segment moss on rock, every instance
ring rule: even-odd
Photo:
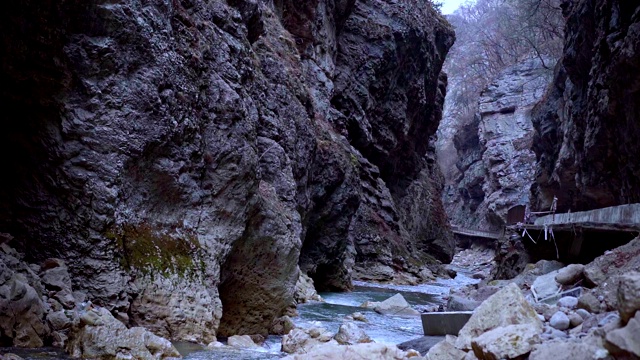
[[[165,276],[176,273],[180,276],[187,276],[194,275],[194,271],[203,270],[204,263],[198,259],[201,246],[194,234],[170,234],[154,228],[150,224],[143,223],[141,224],[126,224],[108,231],[105,236],[113,241],[121,254],[120,263],[126,270],[137,270],[150,275],[159,274]]]

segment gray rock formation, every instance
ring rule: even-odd
[[[45,343],[45,339],[50,333],[50,329],[45,319],[47,306],[43,300],[43,288],[39,277],[23,262],[17,258],[17,254],[3,244],[0,253],[0,336],[2,346],[33,347],[42,347]]]
[[[340,0],[296,1],[214,0],[87,2],[73,0],[42,5],[29,2],[3,4],[0,14],[1,46],[2,161],[11,179],[0,190],[0,232],[12,233],[17,248],[36,261],[56,256],[67,261],[74,287],[131,325],[142,325],[173,339],[208,343],[217,335],[267,333],[272,321],[292,305],[299,267],[322,289],[349,289],[352,277],[388,281],[407,273],[419,281],[422,266],[452,259],[453,245],[441,201],[441,180],[430,138],[438,126],[447,78],[439,72],[454,37],[448,23],[421,0],[400,2]],[[368,274],[369,266],[386,270]]]
[[[104,308],[95,308],[84,312],[73,328],[67,350],[74,358],[82,358],[119,359],[125,358],[145,360],[177,359],[182,357],[168,340],[157,336],[145,329],[140,327],[127,328],[124,324],[114,318],[109,311]]]
[[[536,129],[535,150],[539,163],[536,172],[536,185],[532,189],[532,203],[539,209],[548,208],[554,196],[558,198],[557,211],[584,210],[640,201],[640,163],[636,160],[640,146],[640,100],[639,82],[640,76],[640,37],[638,11],[640,5],[634,2],[618,0],[602,2],[580,1],[565,2],[563,11],[567,21],[563,59],[557,66],[553,83],[543,101],[535,110],[533,120]]]
[[[539,334],[542,332],[542,324],[535,311],[532,307],[525,299],[517,285],[511,283],[490,297],[477,308],[472,316],[467,323],[460,331],[456,340],[455,344],[458,349],[469,350],[472,348],[472,340],[489,331],[497,328],[512,325],[526,325],[535,331]]]
[[[445,205],[453,223],[461,227],[486,229],[499,228],[505,224],[508,210],[513,206],[529,204],[529,189],[534,179],[535,167],[535,155],[532,150],[534,130],[531,120],[531,109],[541,98],[552,77],[552,72],[544,67],[541,61],[532,59],[506,69],[482,92],[479,102],[478,114],[462,125],[454,138],[454,143],[458,153],[457,166],[461,173],[457,181],[457,191],[445,194]]]

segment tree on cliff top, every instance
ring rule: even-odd
[[[465,3],[452,15],[447,18],[456,29],[457,40],[448,57],[445,68],[450,77],[451,89],[449,96],[455,105],[465,112],[471,107],[476,107],[478,96],[484,87],[504,69],[529,57],[538,57],[548,67],[553,67],[562,53],[564,20],[560,6],[561,0],[479,0],[474,3]]]

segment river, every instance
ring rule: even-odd
[[[382,301],[398,293],[402,294],[407,301],[419,311],[421,307],[444,304],[443,296],[448,294],[450,289],[478,282],[460,271],[455,279],[439,280],[433,283],[414,286],[382,285],[355,281],[355,291],[338,293],[319,293],[325,301],[298,305],[298,317],[293,318],[295,325],[302,328],[323,327],[335,333],[348,315],[358,312],[363,313],[369,322],[356,322],[375,342],[387,344],[396,344],[422,336],[422,327],[419,317],[399,317],[379,314],[371,310],[359,306],[366,301]],[[210,350],[196,344],[176,343],[176,347],[186,360],[253,360],[278,359],[288,355],[280,351],[281,336],[269,336],[261,347],[256,350],[236,349],[224,347]],[[60,359],[70,359],[57,349],[40,349],[34,350],[10,349],[27,360]]]

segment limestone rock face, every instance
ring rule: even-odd
[[[486,332],[496,328],[511,325],[527,325],[538,333],[542,333],[542,323],[533,308],[526,300],[516,284],[511,283],[490,297],[479,306],[466,324],[460,331],[455,344],[457,348],[465,350],[470,350],[472,340]]]
[[[205,290],[197,280],[186,279],[177,275],[169,275],[152,278],[144,277],[135,280],[141,290],[137,297],[132,301],[129,312],[133,323],[148,329],[158,336],[184,341],[208,343],[215,340],[215,326],[221,317],[221,313],[218,299],[212,298],[210,292]],[[214,312],[210,312],[213,307]]]
[[[212,0],[88,2],[74,0],[43,5],[25,2],[5,7],[0,14],[2,79],[0,93],[4,110],[1,137],[4,170],[14,176],[0,191],[0,232],[11,232],[20,251],[37,260],[55,257],[66,261],[74,286],[95,303],[143,325],[179,340],[207,342],[215,335],[266,334],[272,322],[292,305],[299,268],[313,279],[318,289],[349,289],[354,274],[366,280],[372,264],[392,269],[377,280],[423,281],[422,266],[450,260],[455,249],[441,201],[442,178],[435,163],[432,137],[438,126],[447,81],[440,68],[454,37],[453,30],[433,8],[418,0],[401,2],[341,0],[297,1]],[[56,267],[47,270],[48,286],[59,287]]]
[[[529,189],[534,179],[536,158],[532,149],[535,130],[531,121],[531,109],[539,101],[552,78],[552,71],[545,69],[540,60],[529,60],[504,70],[481,94],[478,107],[478,114],[468,124],[463,124],[454,139],[459,158],[457,166],[461,173],[460,177],[456,180],[457,189],[444,197],[446,208],[454,224],[470,228],[499,228],[506,223],[506,216],[509,209],[516,205],[526,205],[529,201]]]
[[[640,93],[637,85],[640,78],[640,19],[635,15],[640,7],[639,3],[617,0],[597,3],[587,0],[565,2],[563,10],[566,21],[564,50],[562,59],[556,68],[553,83],[543,101],[534,111],[533,122],[537,132],[534,142],[534,150],[539,161],[536,172],[536,184],[532,189],[532,203],[539,209],[548,209],[555,195],[558,199],[557,210],[563,212],[589,209],[640,202],[640,179],[637,175],[640,165],[636,159],[640,146],[639,105]]]

